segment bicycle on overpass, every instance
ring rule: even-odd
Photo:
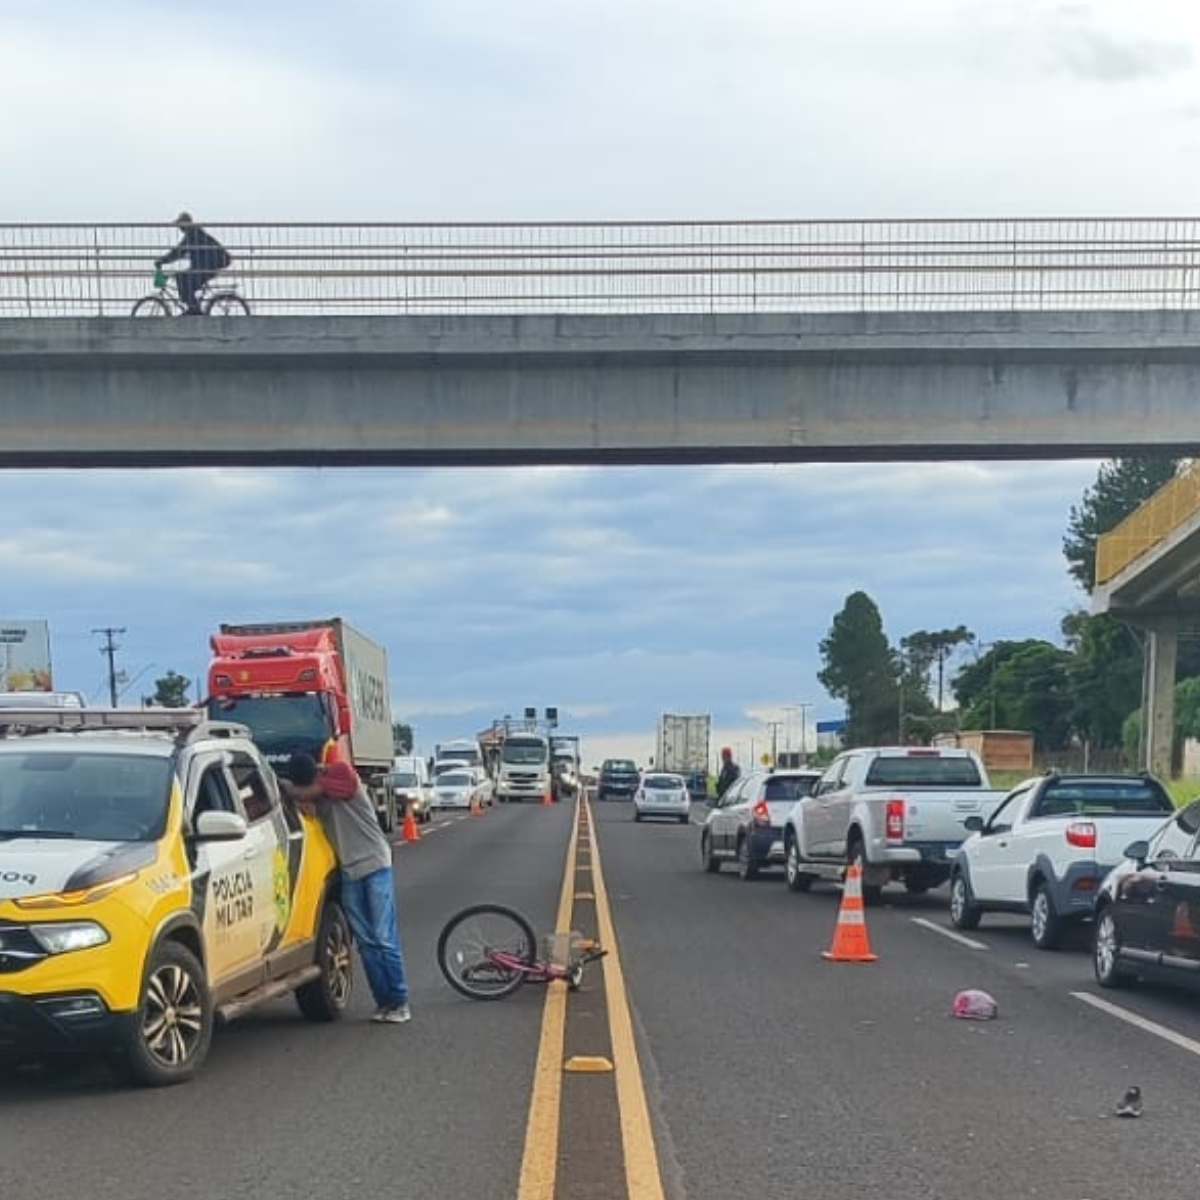
[[[174,272],[166,272],[159,268],[154,273],[154,291],[138,299],[132,307],[131,315],[135,317],[156,317],[179,316],[186,312],[186,305],[180,296]],[[198,295],[202,316],[229,316],[250,315],[250,308],[246,300],[231,286],[213,286],[211,279],[200,288]]]

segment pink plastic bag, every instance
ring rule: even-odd
[[[998,1008],[995,999],[985,991],[974,989],[967,989],[957,993],[954,998],[952,1011],[954,1017],[969,1020],[989,1020],[998,1017]]]

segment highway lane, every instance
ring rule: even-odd
[[[695,1200],[748,1196],[887,1197],[900,1200],[1034,1196],[1103,1200],[1136,1191],[1157,1196],[1194,1191],[1200,1062],[1193,1054],[1084,1005],[1072,992],[1096,993],[1085,951],[1039,954],[1018,922],[999,918],[981,930],[980,950],[967,947],[916,921],[949,928],[944,892],[914,899],[888,890],[889,905],[866,913],[875,965],[825,963],[837,916],[839,890],[819,884],[809,896],[791,894],[778,876],[745,884],[731,872],[710,876],[700,870],[697,829],[632,823],[625,805],[598,806],[597,824],[649,1084],[670,1195]],[[1149,991],[1103,996],[1160,1018],[1185,1035],[1200,1039],[1195,999]],[[955,1021],[948,1013],[956,989],[982,986],[999,1000],[1001,1019],[987,1023]],[[1113,1118],[1114,1102],[1131,1081],[1145,1088],[1148,1114],[1138,1122]]]
[[[417,843],[399,846],[396,855],[402,931],[412,990],[413,1020],[408,1026],[376,1026],[365,1019],[373,1007],[360,973],[351,1016],[332,1026],[313,1025],[297,1017],[292,1001],[278,1001],[217,1034],[209,1061],[194,1082],[168,1090],[139,1091],[118,1086],[105,1068],[92,1063],[46,1078],[38,1074],[0,1081],[0,1139],[5,1167],[4,1196],[24,1200],[86,1190],[93,1200],[260,1195],[445,1200],[515,1196],[545,993],[529,986],[501,1003],[476,1003],[460,997],[442,980],[435,961],[435,939],[445,919],[465,904],[491,899],[520,908],[539,929],[552,929],[574,806],[499,806],[480,817],[438,817]]]
[[[731,871],[708,876],[699,867],[697,826],[632,822],[628,803],[593,804],[596,855],[612,911],[665,1189],[670,1200],[818,1197],[828,1200],[1050,1197],[1072,1200],[1114,1200],[1132,1188],[1154,1197],[1194,1191],[1200,1057],[1082,1003],[1073,993],[1096,993],[1085,946],[1055,954],[1036,952],[1016,918],[987,918],[969,946],[950,937],[944,892],[914,899],[888,889],[889,904],[866,914],[876,965],[825,963],[837,916],[839,889],[820,884],[807,896],[790,894],[779,876],[744,884]],[[25,1200],[84,1185],[93,1197],[130,1200],[258,1193],[435,1200],[516,1197],[546,992],[532,986],[497,1004],[472,1003],[455,994],[438,975],[433,946],[444,919],[464,904],[493,899],[525,910],[540,931],[553,926],[574,811],[565,806],[500,806],[479,817],[442,817],[396,853],[403,928],[413,987],[414,1021],[408,1026],[379,1028],[364,1020],[371,1007],[361,982],[352,1018],[330,1028],[308,1025],[283,1001],[218,1034],[210,1062],[192,1085],[152,1092],[126,1090],[95,1065],[0,1082],[0,1137],[6,1169],[5,1195]],[[1148,989],[1102,996],[1200,1043],[1200,1008],[1193,994]],[[983,986],[1000,1001],[1000,1020],[980,1025],[948,1016],[955,990]],[[1112,1118],[1112,1104],[1129,1081],[1144,1086],[1148,1115],[1133,1123]],[[602,984],[604,963],[588,975],[583,1002]]]

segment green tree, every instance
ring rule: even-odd
[[[847,717],[845,744],[849,746],[891,742],[896,738],[898,707],[897,675],[892,653],[883,630],[881,615],[873,600],[861,590],[848,596],[842,609],[834,618],[830,631],[818,646],[824,666],[817,676],[828,694],[845,702]]]
[[[1071,576],[1089,595],[1094,586],[1097,538],[1115,526],[1174,476],[1180,460],[1169,459],[1125,458],[1107,461],[1099,467],[1096,484],[1086,490],[1080,504],[1071,508],[1063,549]]]
[[[966,626],[961,623],[958,627],[934,632],[923,630],[916,631],[901,639],[901,647],[912,672],[917,675],[926,694],[932,693],[935,698],[935,711],[942,712],[944,699],[946,664],[957,647],[974,642],[975,636]]]
[[[414,735],[411,725],[404,723],[392,723],[394,754],[403,755],[411,754],[414,742]]]
[[[169,669],[165,675],[155,680],[155,691],[153,695],[142,699],[144,704],[173,708],[180,708],[188,705],[188,693],[190,689],[189,679]]]
[[[1021,646],[997,669],[995,682],[998,704],[1009,728],[1025,730],[1033,734],[1036,748],[1042,751],[1058,750],[1066,746],[1071,733],[1068,674],[1071,653],[1043,641],[1031,641]]]
[[[1140,707],[1143,663],[1142,647],[1129,627],[1105,614],[1093,616],[1081,611],[1068,614],[1062,621],[1062,630],[1072,656],[1068,668],[1068,690],[1071,722],[1074,731],[1097,747],[1121,747],[1126,717]]]
[[[915,653],[905,647],[906,639],[901,639],[901,649],[893,652],[898,691],[895,736],[901,744],[915,743],[928,744],[934,734],[941,729],[942,724],[929,693],[929,680],[931,661],[918,647]]]
[[[951,687],[959,707],[961,727],[965,729],[994,729],[1013,728],[1012,722],[1006,718],[997,687],[998,669],[1024,647],[1043,644],[1037,641],[999,641],[989,645],[985,652],[961,666],[953,678]]]

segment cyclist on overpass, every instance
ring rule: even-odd
[[[183,233],[177,246],[156,260],[157,267],[185,258],[189,261],[187,268],[178,272],[176,278],[180,296],[186,306],[186,315],[202,315],[198,297],[201,290],[219,271],[227,268],[232,260],[228,250],[214,237],[196,223],[189,212],[183,210],[173,222]]]

